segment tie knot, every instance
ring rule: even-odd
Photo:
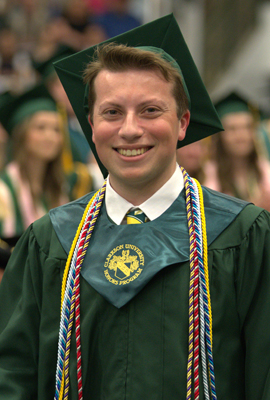
[[[130,210],[129,210],[126,215],[127,224],[141,224],[147,222],[148,220],[147,216],[143,213],[143,211],[138,208]]]

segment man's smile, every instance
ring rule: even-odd
[[[129,157],[131,157],[141,155],[148,151],[151,148],[149,147],[142,147],[144,148],[133,149],[129,149],[119,148],[115,150],[122,155]]]

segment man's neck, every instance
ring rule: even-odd
[[[130,188],[130,191],[127,192],[126,190],[121,190],[121,188],[117,188],[117,190],[112,186],[115,191],[123,198],[135,206],[137,206],[143,203],[153,195],[156,191],[151,191],[147,192],[143,191],[143,192],[138,188]]]
[[[143,203],[151,197],[171,178],[175,171],[176,166],[167,176],[164,176],[164,179],[160,179],[157,183],[156,179],[151,180],[147,179],[145,182],[140,180],[139,183],[133,180],[129,181],[128,180],[123,182],[115,181],[109,174],[110,184],[115,191],[117,193],[127,201],[135,206],[137,206]]]
[[[110,186],[110,179],[108,179],[107,188],[105,195],[105,202],[108,215],[117,225],[121,224],[124,216],[129,209],[133,207],[140,207],[141,209],[151,221],[157,218],[167,210],[180,194],[183,188],[183,176],[179,167],[177,167],[173,175],[165,184],[150,197],[140,203],[136,201],[132,203],[121,196]]]
[[[169,180],[171,176],[163,182],[162,181],[155,185],[155,183],[151,184],[150,185],[148,181],[146,185],[142,182],[136,186],[136,183],[132,182],[132,185],[114,185],[114,182],[109,178],[111,187],[123,198],[135,206],[137,206],[143,203],[151,197]]]

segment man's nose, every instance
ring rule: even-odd
[[[129,140],[139,137],[144,133],[143,129],[140,125],[140,123],[138,117],[133,113],[127,113],[124,118],[122,122],[121,126],[119,130],[119,134],[120,136]]]

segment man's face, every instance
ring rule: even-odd
[[[132,70],[121,72],[111,72],[103,69],[97,76],[95,82],[96,99],[94,107],[92,128],[93,132],[93,140],[100,159],[109,172],[111,185],[116,191],[120,192],[124,189],[136,187],[140,190],[151,187],[153,192],[159,189],[172,175],[176,166],[176,151],[177,141],[184,139],[189,120],[188,110],[179,121],[177,114],[176,102],[172,94],[172,84],[168,82],[157,71]]]

